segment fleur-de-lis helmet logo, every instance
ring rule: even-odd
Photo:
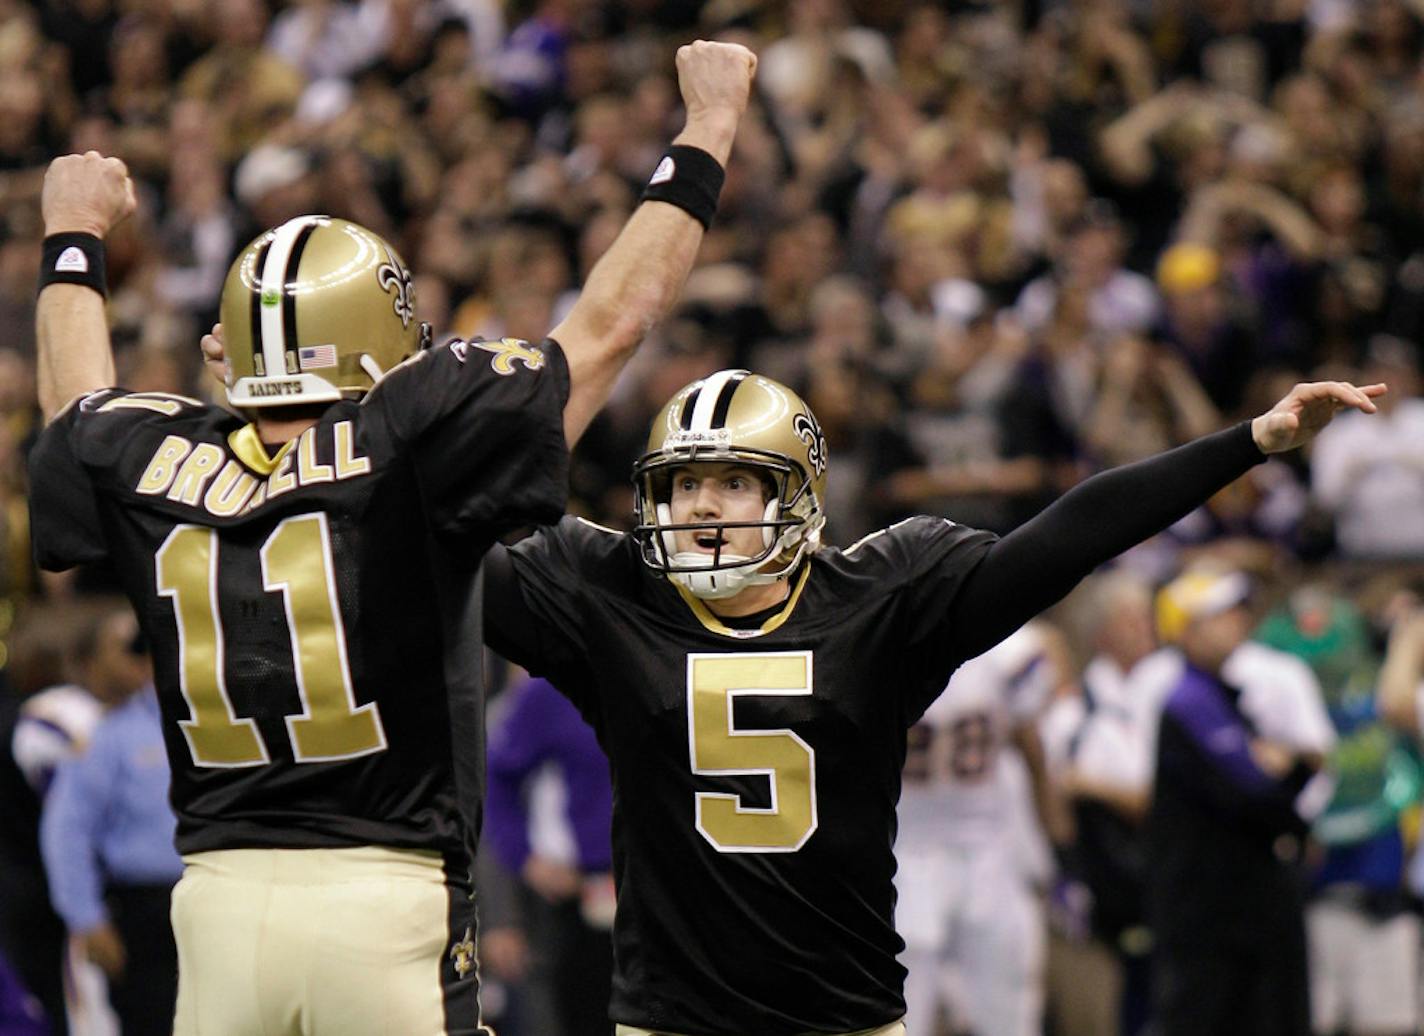
[[[414,295],[412,279],[410,274],[387,246],[386,251],[388,262],[381,264],[377,269],[378,282],[383,290],[389,292],[395,287],[393,306],[394,311],[401,320],[403,328],[408,327],[414,316]]]
[[[813,415],[807,412],[796,415],[793,421],[793,432],[808,446],[807,458],[818,478],[825,472],[827,463],[825,440],[819,424]]]

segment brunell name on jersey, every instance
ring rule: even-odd
[[[340,421],[327,426],[317,425],[284,446],[273,459],[274,465],[264,481],[249,472],[248,466],[215,443],[193,441],[180,435],[168,434],[159,444],[133,488],[141,496],[165,496],[168,500],[200,508],[218,518],[232,518],[252,511],[271,500],[300,487],[343,481],[371,474],[371,460],[357,452],[352,421]],[[228,439],[233,454],[262,449],[250,424]],[[318,437],[330,439],[330,450],[320,452],[333,458],[332,463],[318,462]]]

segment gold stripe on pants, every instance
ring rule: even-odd
[[[906,1036],[906,1032],[903,1022],[896,1022],[889,1025],[873,1029],[861,1030],[854,1033],[841,1034],[841,1036]],[[661,1031],[648,1030],[625,1025],[619,1024],[616,1027],[616,1036],[679,1036],[679,1034]]]

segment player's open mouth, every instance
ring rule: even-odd
[[[702,549],[714,551],[721,547],[726,546],[727,542],[725,538],[717,535],[708,533],[709,534],[698,534],[694,539],[695,544]]]

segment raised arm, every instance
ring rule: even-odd
[[[1424,682],[1424,607],[1416,607],[1409,610],[1396,619],[1391,629],[1388,646],[1380,675],[1376,701],[1379,713],[1388,723],[1413,736],[1419,737],[1421,733],[1418,699],[1419,691]]]
[[[570,369],[571,391],[565,410],[565,434],[571,448],[609,395],[618,373],[652,326],[667,313],[675,301],[692,266],[705,229],[696,217],[674,204],[649,200],[639,205],[611,247],[592,269],[579,299],[565,319],[549,333],[562,347]],[[746,107],[756,63],[755,54],[740,45],[700,41],[678,49],[679,84],[687,111],[686,126],[673,143],[703,150],[725,168],[737,126]],[[674,169],[674,178],[693,173]]]
[[[1020,528],[995,544],[967,579],[946,620],[960,657],[972,658],[1066,595],[1078,582],[1098,566],[1172,524],[1270,454],[1297,448],[1310,440],[1340,409],[1348,407],[1371,413],[1377,409],[1371,400],[1387,391],[1383,384],[1360,388],[1342,381],[1299,384],[1269,411],[1250,421],[1150,458],[1101,473],[1083,482]]]
[[[1318,258],[1322,249],[1322,232],[1308,212],[1281,192],[1264,185],[1239,182],[1220,182],[1201,187],[1193,195],[1181,220],[1181,235],[1184,240],[1200,242],[1216,247],[1228,218],[1244,213],[1258,217],[1296,258],[1307,263]]]
[[[577,303],[549,335],[561,345],[570,374],[570,394],[564,410],[565,439],[571,448],[606,401],[618,374],[647,333],[672,308],[690,271],[704,233],[703,221],[673,198],[685,201],[710,219],[737,127],[747,103],[757,58],[749,49],[735,44],[699,41],[678,49],[679,82],[688,118],[672,146],[697,149],[705,155],[669,155],[653,174],[661,196],[648,197],[638,206],[612,245],[591,270]],[[201,343],[206,366],[216,379],[223,382],[223,342],[219,325]]]
[[[81,155],[69,155],[53,160],[45,176],[41,200],[46,242],[36,316],[38,351],[38,396],[45,420],[50,420],[74,397],[114,384],[115,376],[103,295],[103,238],[136,207],[133,187],[123,162],[91,151]]]
[[[1138,104],[1104,128],[1098,139],[1099,148],[1109,173],[1120,182],[1136,185],[1144,182],[1152,174],[1153,160],[1150,143],[1159,134],[1198,103],[1198,92],[1185,81],[1179,81]]]

